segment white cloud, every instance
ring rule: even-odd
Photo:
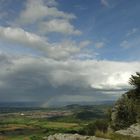
[[[42,22],[40,25],[40,31],[44,33],[54,32],[63,33],[61,34],[76,35],[80,35],[81,33],[81,31],[75,29],[73,25],[71,25],[69,21],[65,19],[54,19],[46,22]]]
[[[73,41],[65,41],[57,43],[50,43],[43,37],[37,35],[33,33],[30,33],[20,28],[4,27],[0,27],[0,39],[5,40],[7,42],[11,42],[17,44],[22,45],[26,47],[31,47],[29,48],[35,49],[42,52],[47,57],[60,60],[63,59],[68,59],[72,57],[74,55],[78,54],[83,50],[81,49],[89,43],[89,41],[84,41],[80,43],[79,44]]]
[[[7,42],[12,42],[18,44],[24,45],[26,47],[30,47],[36,49],[38,49],[44,51],[46,50],[47,52],[48,44],[44,39],[37,35],[33,33],[30,33],[20,28],[4,27],[0,26],[0,39],[5,40]]]
[[[110,7],[109,6],[108,0],[101,0],[101,4],[106,7]]]
[[[129,31],[128,32],[126,35],[126,36],[130,36],[134,34],[138,31],[138,28],[134,28]]]
[[[82,47],[86,47],[92,43],[91,41],[87,40],[80,42],[80,46]]]
[[[9,40],[21,43],[30,44],[34,44],[38,42],[41,42],[42,40],[40,37],[35,34],[27,32],[20,28],[4,27],[1,26],[0,29],[0,37],[5,39],[8,40]]]
[[[96,48],[103,48],[105,45],[105,43],[103,42],[96,42],[95,45]]]
[[[99,53],[94,53],[90,54],[89,52],[85,53],[87,52],[82,52],[84,53],[81,53],[77,55],[76,55],[73,57],[71,58],[75,59],[86,60],[92,59],[95,59],[98,54]]]
[[[120,46],[126,49],[133,48],[139,48],[140,40],[140,36],[135,37],[130,39],[123,40],[120,44]]]
[[[77,56],[79,56],[79,55],[84,53],[89,54],[89,53],[84,51],[83,48],[84,47],[86,47],[89,43],[89,41],[88,40],[80,42],[81,43],[77,43],[74,41],[68,40],[64,40],[66,41],[63,41],[59,43],[55,43],[51,44],[52,48],[51,46],[51,50],[49,54],[47,55],[51,58],[59,60],[64,60],[68,58],[73,58]]]
[[[52,32],[56,32],[67,35],[80,35],[81,33],[82,32],[77,29],[75,29],[75,27],[71,24],[70,20],[75,19],[76,17],[75,15],[71,13],[67,13],[58,9],[56,6],[57,6],[57,2],[54,0],[53,1],[49,0],[27,0],[25,4],[25,9],[23,9],[19,15],[19,16],[13,24],[14,26],[15,24],[19,26],[34,24],[35,28],[36,28],[36,32],[38,32],[46,34]]]
[[[43,0],[28,0],[26,4],[26,6],[25,8],[21,13],[19,18],[20,19],[16,20],[22,24],[30,24],[41,20],[47,17],[62,18],[67,19],[71,19],[75,18],[75,15],[66,13],[57,9],[57,8],[53,6],[54,7],[51,7],[47,5],[46,6]],[[47,1],[49,2],[47,4],[51,2],[51,1]],[[52,2],[53,4],[54,2],[54,1]]]
[[[59,4],[55,1],[57,0],[46,0],[45,3],[46,4],[49,6],[57,6]]]
[[[63,41],[65,42],[57,43],[53,43],[51,49],[50,53],[47,55],[51,58],[53,58],[58,60],[70,58],[71,56],[80,52],[80,48],[76,46],[78,45],[74,42],[68,41]]]
[[[125,48],[129,48],[130,46],[129,47],[129,42],[127,40],[123,40],[120,45],[121,47]]]

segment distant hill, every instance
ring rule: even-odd
[[[11,107],[16,108],[14,107],[18,108],[16,107],[20,108],[31,107],[40,107],[40,103],[38,102],[0,102],[0,107],[6,107],[13,108]]]
[[[59,103],[55,105],[55,104],[50,105],[49,107],[59,107],[74,108],[84,106],[86,107],[87,105],[87,107],[91,105],[112,105],[116,102],[111,100],[107,101],[103,101],[89,102],[79,102],[75,103],[71,102],[66,103],[62,102],[64,103]],[[19,108],[32,107],[42,107],[42,102],[27,102],[21,101],[23,102],[17,101],[19,102],[0,102],[0,107],[9,107],[13,108],[11,107],[16,108],[14,107],[18,108],[17,107]]]
[[[108,100],[104,101],[99,101],[85,102],[56,102],[55,104],[51,104],[50,107],[66,107],[66,106],[71,108],[74,107],[74,109],[77,105],[77,107],[80,106],[84,106],[99,105],[114,105],[116,101],[117,100]]]

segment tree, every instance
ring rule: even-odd
[[[140,92],[140,73],[138,72],[136,72],[136,75],[132,75],[129,81],[130,84],[134,86],[135,90],[139,90]]]
[[[129,81],[129,82],[133,87],[133,88],[124,94],[122,96],[116,103],[116,104],[112,110],[111,119],[111,127],[116,130],[121,129],[122,129],[131,125],[132,124],[140,121],[140,73],[137,72],[136,75],[132,75]]]

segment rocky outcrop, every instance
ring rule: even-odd
[[[94,136],[84,136],[77,134],[54,134],[56,135],[51,135],[43,140],[108,140],[110,139],[98,138]]]
[[[116,133],[124,135],[128,135],[134,137],[140,137],[140,124],[134,124],[132,125],[128,128],[124,130],[122,130],[116,131]]]

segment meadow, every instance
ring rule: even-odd
[[[68,106],[59,108],[46,108],[48,109],[40,108],[35,109],[31,108],[15,108],[13,109],[7,108],[5,112],[4,113],[1,109],[0,120],[0,140],[43,140],[43,137],[49,136],[49,135],[57,133],[68,133],[73,134],[77,133],[83,135],[95,135],[99,137],[108,138],[112,140],[140,140],[137,138],[133,138],[116,134],[115,133],[111,133],[95,130],[99,127],[102,130],[106,129],[107,125],[108,111],[112,106],[113,105],[93,105],[89,106],[71,105],[72,106]],[[40,114],[40,116],[37,115]]]
[[[102,118],[107,115],[106,114],[105,108],[109,108],[110,106],[103,107],[102,105],[98,106],[98,110],[96,106],[89,106],[71,105],[73,106],[69,106],[58,108],[51,108],[47,109],[41,108],[13,108],[1,109],[0,122],[0,140],[26,140],[35,139],[36,137],[41,138],[47,136],[51,134],[60,133],[83,133],[83,129],[88,123],[92,122],[98,118]],[[35,117],[39,114],[37,118]]]

